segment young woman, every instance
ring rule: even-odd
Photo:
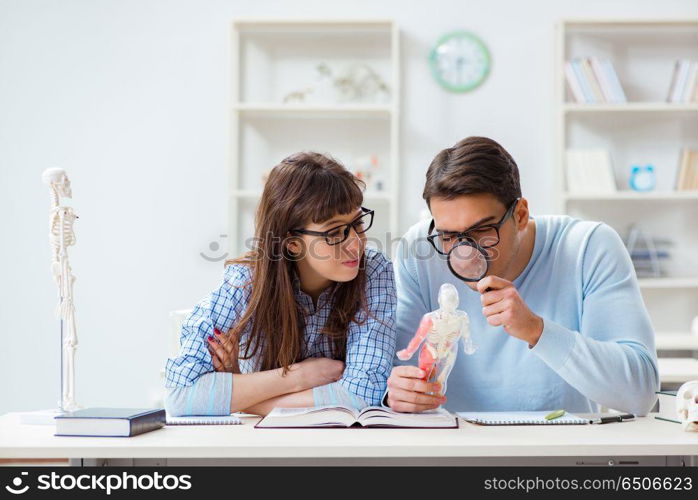
[[[171,415],[217,415],[240,411],[265,415],[275,406],[293,407],[343,403],[355,407],[381,404],[395,351],[395,317],[396,297],[392,265],[381,252],[366,247],[366,231],[372,225],[373,211],[363,207],[362,182],[334,160],[318,153],[298,153],[284,160],[272,170],[266,182],[256,215],[255,241],[252,250],[240,258],[227,261],[222,284],[197,304],[182,326],[179,357],[168,359],[166,367],[166,408]]]

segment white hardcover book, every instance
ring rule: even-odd
[[[570,61],[571,66],[576,76],[583,93],[585,103],[595,103],[594,94],[589,82],[588,82],[583,70],[581,61],[578,57]]]
[[[611,87],[612,101],[610,102],[619,103],[623,103],[628,102],[624,91],[614,67],[610,60],[606,59],[600,60],[600,63]]]
[[[691,102],[696,85],[698,77],[698,63],[692,61],[689,66],[688,74],[685,87],[683,94],[681,98],[681,102],[686,103]]]
[[[576,102],[580,103],[584,103],[586,102],[583,91],[570,61],[567,61],[564,68],[566,80],[574,98]]]
[[[601,65],[600,60],[596,57],[591,57],[590,61],[592,69],[599,83],[605,102],[610,103],[614,102],[614,96],[613,96],[610,82],[608,80],[608,76]]]
[[[617,190],[609,152],[604,149],[571,149],[566,151],[566,166],[568,191],[573,194],[604,194],[613,193]]]
[[[668,93],[667,95],[666,102],[672,102],[672,98],[677,82],[678,75],[680,67],[680,60],[676,60],[674,64]]]
[[[581,63],[582,73],[588,82],[594,97],[594,103],[604,103],[604,96],[601,90],[599,82],[592,68],[589,58],[582,58]]]
[[[605,149],[587,150],[587,170],[591,175],[591,185],[594,191],[600,193],[615,193],[617,189],[609,152]]]
[[[681,102],[682,97],[684,92],[688,75],[689,66],[690,66],[689,62],[685,60],[681,60],[680,63],[675,86],[674,87],[672,95],[671,102],[676,103]]]

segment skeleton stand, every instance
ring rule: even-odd
[[[72,198],[70,182],[64,170],[56,168],[46,169],[42,175],[43,181],[49,185],[51,194],[51,205],[49,225],[50,231],[49,237],[52,250],[51,272],[58,287],[58,303],[56,309],[56,316],[60,318],[61,344],[61,381],[59,407],[61,411],[72,411],[80,408],[75,399],[75,372],[74,367],[75,355],[78,343],[75,321],[75,312],[73,300],[73,286],[75,280],[69,262],[67,247],[74,245],[76,240],[73,228],[74,221],[78,218],[71,207],[60,205],[60,197]]]

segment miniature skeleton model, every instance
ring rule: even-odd
[[[49,223],[50,231],[49,237],[52,250],[51,272],[58,288],[58,304],[56,308],[56,315],[61,321],[62,354],[61,361],[61,393],[60,410],[65,411],[72,411],[81,407],[75,401],[74,387],[75,379],[74,360],[78,342],[75,321],[75,312],[73,300],[73,285],[75,280],[70,267],[67,248],[75,244],[76,240],[73,228],[74,221],[78,218],[71,206],[60,206],[61,197],[72,198],[70,182],[64,170],[57,168],[53,168],[43,171],[42,180],[50,186],[51,200],[51,206]]]
[[[676,397],[676,408],[678,417],[682,424],[685,431],[692,432],[698,432],[698,380],[694,380],[685,383],[678,389]]]
[[[463,311],[457,309],[459,302],[459,296],[455,286],[449,283],[443,283],[440,288],[438,297],[439,309],[428,313],[423,316],[419,327],[406,349],[397,352],[398,359],[409,360],[424,341],[419,357],[419,366],[426,374],[425,380],[429,382],[438,382],[441,386],[441,394],[446,394],[446,382],[457,356],[458,341],[462,336],[464,351],[467,355],[475,352],[476,348],[473,344],[470,336],[468,315]]]

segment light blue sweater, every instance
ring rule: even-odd
[[[440,285],[445,282],[454,283],[460,294],[460,308],[469,314],[472,339],[479,349],[471,356],[464,354],[460,345],[457,360],[448,380],[445,407],[453,411],[565,410],[577,412],[598,412],[597,404],[638,415],[646,414],[654,404],[659,384],[653,329],[643,302],[630,258],[618,234],[606,224],[579,220],[565,216],[535,216],[536,234],[532,257],[522,273],[512,283],[532,311],[544,319],[544,328],[538,343],[531,349],[526,342],[508,335],[502,327],[491,327],[483,316],[479,293],[473,291],[451,274],[444,260],[438,257],[425,239],[429,221],[420,222],[409,230],[397,248],[394,264],[398,289],[397,324],[397,349],[404,348],[415,333],[423,314],[438,308],[437,296]],[[395,360],[395,364],[416,364],[417,353],[410,363]]]

